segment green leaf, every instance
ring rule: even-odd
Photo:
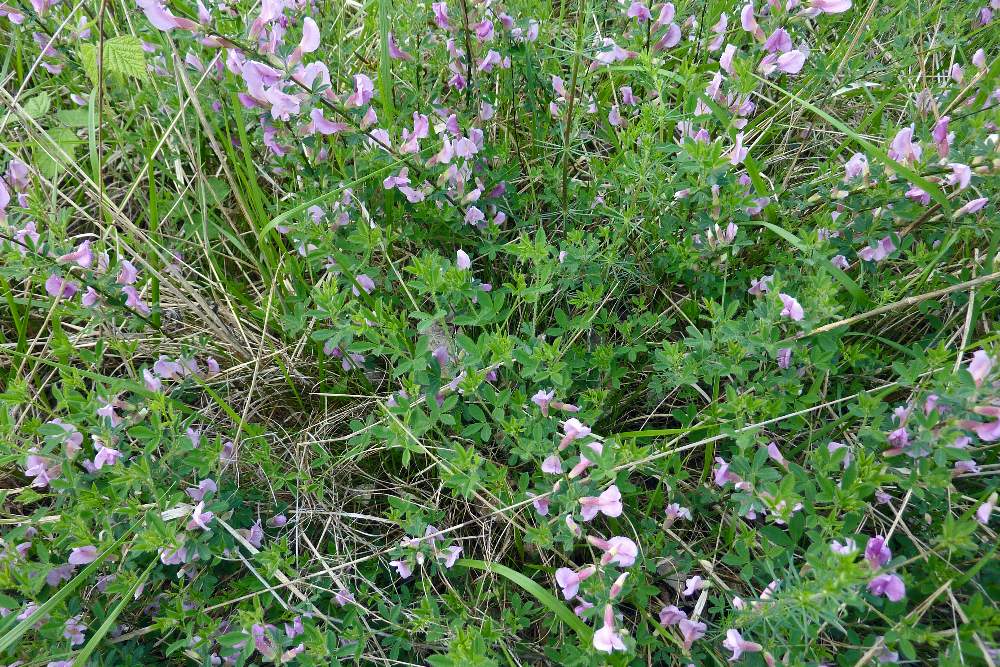
[[[592,638],[592,632],[581,619],[574,614],[571,610],[552,594],[528,577],[503,565],[472,559],[459,559],[456,564],[465,567],[501,575],[531,594],[536,600],[553,613],[564,623],[573,629],[578,635],[583,643],[590,645]]]
[[[25,113],[31,118],[36,120],[44,116],[49,110],[51,106],[51,99],[48,93],[43,92],[34,96],[25,102],[23,108]]]
[[[816,260],[821,264],[822,268],[845,287],[858,304],[870,304],[870,299],[851,277],[842,270],[831,263],[826,257],[816,256]],[[761,226],[767,228],[793,245],[804,254],[807,250],[802,241],[794,234],[776,225],[763,221],[750,221],[749,224]]]
[[[142,43],[140,39],[127,35],[123,35],[104,41],[104,65],[107,70],[125,76],[130,76],[144,81],[148,75]]]
[[[885,168],[903,177],[929,194],[932,199],[942,207],[948,218],[952,216],[951,206],[944,192],[936,185],[907,167],[890,158],[886,152],[869,142],[843,122],[807,101],[773,83],[765,78],[755,75],[756,79],[765,83],[801,105],[824,120],[849,137],[865,149],[868,156],[883,164]]]
[[[56,178],[74,158],[74,152],[78,139],[71,129],[59,127],[52,130],[39,141],[32,145],[33,155],[36,167],[46,178],[51,179]]]
[[[121,598],[112,611],[76,656],[73,663],[74,667],[85,667],[89,658],[97,647],[113,626],[117,618],[122,612],[128,603],[135,599],[135,593],[144,583],[157,563],[157,559],[153,558],[143,572]]]

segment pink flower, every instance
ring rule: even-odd
[[[624,572],[618,576],[609,589],[609,598],[612,599],[616,598],[622,592],[625,582],[629,575],[629,572]]]
[[[670,23],[666,32],[654,45],[654,50],[659,51],[665,50],[677,46],[681,40],[682,35],[680,27],[674,23]]]
[[[780,348],[777,353],[776,357],[778,366],[781,369],[787,369],[790,367],[792,355],[792,348]]]
[[[987,525],[991,515],[997,505],[998,494],[994,492],[977,510],[975,514],[976,520],[983,525]]]
[[[869,172],[869,166],[866,155],[860,153],[855,153],[848,161],[845,165],[845,180],[851,180],[860,176],[867,176]]]
[[[679,518],[683,518],[689,521],[692,520],[692,514],[688,508],[681,506],[677,503],[671,503],[666,508],[666,514],[668,522],[672,523]]]
[[[130,285],[136,282],[138,275],[138,270],[129,260],[123,260],[120,264],[120,269],[116,281],[119,285]]]
[[[468,254],[463,250],[459,249],[456,254],[457,256],[456,265],[458,269],[463,270],[467,270],[471,268],[472,263],[470,258]]]
[[[695,595],[698,591],[703,589],[706,585],[706,583],[700,575],[696,575],[687,579],[685,583],[685,588],[682,592],[683,596],[688,597]]]
[[[211,530],[208,525],[214,517],[214,513],[209,511],[204,511],[204,501],[200,501],[193,510],[189,521],[186,526],[187,530],[194,530],[198,528],[205,531]]]
[[[728,74],[732,74],[732,65],[737,49],[733,44],[727,45],[722,54],[719,61],[720,68]]]
[[[406,52],[399,47],[392,32],[388,32],[388,50],[390,58],[398,60],[408,61],[412,61],[413,59],[412,55]]]
[[[340,606],[343,607],[350,603],[355,602],[355,598],[352,592],[345,588],[341,588],[335,592],[334,597],[335,602]]]
[[[846,539],[843,544],[836,540],[832,541],[830,547],[833,553],[844,556],[849,556],[855,553],[857,549],[856,542],[852,539]]]
[[[561,589],[564,599],[569,600],[576,596],[579,590],[580,584],[589,577],[596,573],[596,567],[591,565],[576,571],[565,567],[557,569],[555,576],[556,581]]]
[[[948,133],[948,125],[950,120],[950,116],[943,116],[934,126],[932,130],[932,137],[934,141],[940,157],[945,158],[949,154],[951,142],[954,137],[954,133]]]
[[[643,23],[651,19],[651,13],[647,7],[637,0],[634,0],[629,7],[627,11],[627,18],[635,18],[638,23]]]
[[[439,29],[446,30],[450,29],[448,10],[446,2],[436,2],[432,4],[432,10],[434,14],[434,20]]]
[[[731,662],[738,660],[744,652],[760,652],[762,648],[761,644],[744,640],[738,630],[734,629],[727,630],[726,638],[723,642],[722,646],[733,653],[728,660]]]
[[[738,475],[729,471],[729,464],[721,457],[715,456],[716,465],[713,472],[715,485],[722,487],[731,482],[737,485],[742,483],[742,478]]]
[[[355,279],[357,284],[367,293],[369,294],[375,289],[375,283],[370,277],[365,274],[358,274]],[[352,287],[352,293],[356,296],[361,296],[356,285]]]
[[[183,546],[160,547],[159,550],[161,563],[165,565],[178,565],[182,564],[186,561],[187,555],[186,548]]]
[[[617,517],[621,515],[623,511],[623,506],[621,500],[622,496],[616,485],[612,485],[597,497],[584,497],[579,500],[582,507],[581,513],[584,521],[590,521],[596,517],[598,513],[602,513],[609,517]]]
[[[66,620],[64,624],[63,637],[70,640],[71,646],[75,646],[84,642],[85,638],[84,634],[87,629],[86,625],[80,624],[80,616],[75,616]],[[72,661],[59,661],[66,664],[66,667],[72,667]],[[57,663],[51,662],[47,664],[50,666]]]
[[[963,420],[958,423],[961,427],[975,432],[978,437],[985,442],[992,442],[1000,439],[1000,407],[990,406],[979,406],[972,410],[977,414],[996,418],[991,422],[980,422],[968,420]]]
[[[606,37],[602,39],[602,45],[590,66],[590,70],[592,71],[603,65],[609,65],[618,62],[622,62],[636,56],[636,52],[627,51],[618,46],[612,39]]]
[[[563,425],[563,429],[564,435],[560,442],[559,447],[560,451],[566,448],[573,441],[587,437],[591,434],[591,429],[575,418],[569,418]]]
[[[101,444],[96,453],[94,459],[94,467],[97,471],[101,469],[106,465],[111,466],[115,465],[122,455],[121,451],[107,447]]]
[[[216,493],[218,490],[216,483],[211,478],[207,478],[200,481],[197,487],[193,488],[189,488],[184,490],[191,499],[197,502],[202,502],[207,494],[212,493]]]
[[[802,307],[796,299],[784,293],[779,293],[779,297],[784,306],[780,313],[781,316],[789,318],[794,321],[801,321],[804,317],[804,311]]]
[[[787,469],[788,464],[775,442],[772,442],[767,445],[767,450],[769,457],[783,467]]]
[[[317,23],[310,17],[303,18],[303,33],[299,44],[293,51],[289,58],[289,64],[293,64],[299,62],[304,54],[316,51],[320,45],[320,33]]]
[[[955,217],[980,211],[989,201],[987,197],[982,197],[970,201],[964,205],[955,212]]]
[[[833,14],[845,12],[851,8],[852,4],[852,0],[810,0],[810,5],[811,9],[822,13]]]
[[[70,298],[78,291],[78,287],[76,283],[64,279],[57,274],[54,273],[49,275],[45,283],[45,287],[46,291],[50,296],[58,298]]]
[[[549,407],[550,403],[554,397],[555,390],[553,389],[547,392],[543,390],[539,390],[536,394],[532,396],[531,401],[539,407],[543,416],[547,417],[549,412]]]
[[[407,561],[403,560],[395,560],[388,563],[395,568],[399,576],[404,579],[410,577],[413,572]]]
[[[901,578],[894,574],[883,574],[875,577],[868,584],[868,589],[874,596],[884,596],[893,602],[897,602],[905,596],[905,586]]]
[[[623,536],[616,536],[606,540],[592,536],[587,537],[588,542],[604,551],[601,561],[601,565],[607,565],[612,563],[617,564],[623,567],[629,567],[634,564],[638,554],[638,547],[635,542],[628,538]]]
[[[682,637],[684,649],[689,651],[694,641],[704,636],[707,629],[706,623],[693,621],[689,619],[685,618],[679,621],[678,626]]]
[[[459,545],[451,545],[444,550],[439,556],[439,558],[443,563],[446,569],[450,569],[454,566],[462,552],[463,548]]]
[[[545,458],[541,467],[542,473],[553,474],[562,474],[562,463],[558,454],[553,454]]]
[[[920,161],[922,154],[922,149],[918,142],[913,142],[913,136],[914,130],[912,125],[899,131],[891,143],[888,153],[889,157],[897,162],[906,163],[914,163]]]
[[[501,65],[502,61],[500,54],[496,50],[490,49],[477,67],[477,71],[489,73],[496,66]]]
[[[87,268],[91,266],[93,259],[93,254],[90,248],[90,241],[88,240],[83,242],[72,252],[60,256],[57,260],[60,263],[76,263],[79,267]]]
[[[550,502],[548,497],[544,496],[539,497],[533,497],[532,504],[537,513],[541,516],[547,516],[549,511]],[[528,496],[533,496],[535,495],[529,492]]]
[[[618,105],[613,105],[609,113],[608,117],[608,121],[611,126],[615,127],[619,127],[623,124],[623,120],[620,114],[619,107]]]
[[[68,559],[69,564],[76,566],[88,564],[97,559],[98,555],[97,547],[92,545],[73,548]]]
[[[777,68],[781,71],[790,74],[796,74],[800,72],[804,65],[806,58],[806,54],[799,50],[793,50],[779,55],[776,62]]]
[[[374,83],[366,74],[356,74],[354,77],[355,88],[353,93],[349,96],[345,102],[346,106],[359,108],[367,104],[373,96],[374,92]]]
[[[653,30],[657,30],[662,27],[671,23],[675,15],[675,6],[670,2],[666,2],[661,7],[657,18],[653,25]]]
[[[593,645],[595,649],[602,652],[611,653],[615,650],[627,650],[621,636],[614,628],[614,611],[611,604],[606,604],[604,612],[604,623],[603,627],[595,632],[593,638]]]
[[[465,222],[468,224],[473,225],[477,225],[481,223],[485,220],[485,215],[477,206],[473,206],[466,209]]]
[[[771,53],[784,53],[792,50],[792,41],[790,35],[782,28],[777,28],[764,43],[764,49]]]
[[[977,386],[981,386],[984,381],[990,373],[993,367],[993,360],[984,350],[980,349],[973,354],[973,357],[967,369]]]
[[[122,286],[122,291],[126,296],[125,306],[144,316],[150,315],[151,310],[150,306],[143,301],[135,287],[131,285]]]
[[[949,163],[948,165],[952,170],[952,174],[948,178],[949,185],[959,185],[958,191],[966,189],[971,183],[972,171],[969,166],[959,163]]]
[[[751,280],[751,285],[748,290],[748,294],[759,296],[769,291],[769,284],[773,281],[774,275],[766,275],[757,280]]]
[[[31,486],[35,488],[43,488],[49,485],[52,480],[58,478],[61,473],[61,467],[57,465],[53,465],[49,460],[34,454],[29,454],[26,459],[24,474],[28,477],[33,477],[34,479]]]
[[[687,619],[687,614],[674,605],[664,606],[659,613],[659,620],[660,624],[666,627],[680,623],[683,620]]]

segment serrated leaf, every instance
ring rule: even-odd
[[[84,43],[79,46],[80,60],[88,77],[95,85],[98,81],[97,65],[96,52],[96,47],[94,44]]]
[[[23,106],[25,113],[31,118],[36,120],[44,116],[49,110],[51,106],[51,99],[48,93],[42,92],[27,100]]]
[[[137,38],[127,35],[123,35],[107,40],[104,44],[104,65],[109,71],[143,80],[147,78],[147,72],[144,53],[142,49],[142,42]]]
[[[104,42],[104,60],[103,65],[105,72],[109,72],[123,76],[130,76],[144,81],[148,75],[141,40],[128,35],[124,35],[112,38]],[[97,49],[96,44],[81,44],[79,48],[81,61],[88,76],[94,84],[98,82]]]

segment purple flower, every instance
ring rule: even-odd
[[[977,386],[981,386],[984,381],[991,371],[993,367],[993,359],[983,350],[981,349],[973,353],[973,357],[967,369]]]
[[[93,254],[90,248],[90,241],[88,240],[83,242],[72,252],[60,256],[57,260],[58,263],[74,263],[81,267],[86,268],[91,266],[93,259]]]
[[[547,392],[543,390],[539,390],[536,394],[532,396],[531,401],[539,407],[543,416],[547,417],[549,412],[549,406],[554,397],[555,390],[553,389]]]
[[[216,493],[218,490],[216,483],[212,479],[208,478],[199,482],[198,486],[194,488],[189,488],[184,491],[196,502],[200,502],[203,501],[205,496],[210,493]]]
[[[677,503],[671,503],[666,508],[666,512],[667,521],[671,524],[679,518],[683,518],[689,521],[692,520],[692,515],[689,509],[680,505]]]
[[[54,273],[49,275],[45,283],[45,287],[46,291],[50,296],[58,298],[71,298],[78,291],[78,287],[76,283],[64,279],[57,274]]]
[[[897,602],[905,596],[905,586],[901,578],[894,574],[883,574],[875,577],[868,584],[868,589],[874,596],[884,596],[893,602]]]
[[[682,637],[684,649],[689,651],[694,641],[704,636],[707,629],[706,623],[693,621],[689,619],[685,618],[679,621],[678,626]]]
[[[186,548],[183,546],[160,547],[159,551],[161,563],[165,565],[179,565],[185,562],[187,555]]]
[[[867,176],[869,172],[869,166],[867,158],[863,153],[855,153],[848,161],[845,165],[845,180],[851,180],[860,176]]]
[[[768,292],[770,288],[769,286],[775,276],[772,275],[764,275],[758,280],[751,280],[751,285],[747,292],[754,296],[759,296]]]
[[[886,543],[886,539],[882,536],[875,536],[868,541],[865,551],[865,557],[872,569],[877,570],[891,560],[892,554]]]
[[[192,512],[191,517],[186,526],[187,530],[191,530],[200,529],[204,531],[210,530],[208,525],[214,517],[214,513],[209,511],[204,511],[204,502],[200,500]]]
[[[637,22],[642,23],[651,20],[651,14],[649,9],[643,4],[637,0],[634,0],[629,7],[627,11],[627,18],[635,18]]]
[[[696,594],[700,590],[705,589],[706,583],[700,575],[695,575],[695,576],[688,578],[685,583],[685,588],[681,594],[686,597],[689,597]]]
[[[836,540],[832,541],[830,547],[833,553],[844,556],[849,556],[855,553],[857,549],[857,545],[853,539],[846,539],[843,544]]]
[[[783,308],[780,313],[781,316],[789,318],[794,321],[801,321],[804,317],[804,311],[802,307],[796,299],[784,293],[779,293],[779,297],[783,304]]]
[[[116,279],[116,282],[121,285],[130,285],[135,283],[138,277],[138,270],[129,260],[123,260],[120,265],[119,273]]]
[[[367,104],[373,96],[374,92],[374,83],[367,75],[363,74],[354,75],[355,88],[353,93],[349,96],[345,102],[346,106],[359,108]]]
[[[395,560],[388,563],[395,568],[399,576],[404,579],[410,577],[413,572],[408,562],[404,560]]]
[[[95,470],[100,470],[106,465],[111,466],[115,465],[122,455],[121,451],[107,447],[102,444],[98,448],[94,460],[94,466]]]
[[[905,163],[914,163],[920,161],[922,154],[922,149],[918,142],[913,142],[914,127],[910,126],[899,131],[891,142],[888,154],[890,158],[898,162]]]
[[[977,521],[983,525],[988,525],[990,517],[996,506],[998,497],[998,494],[994,492],[976,511],[975,516]]]
[[[687,614],[674,605],[664,606],[659,613],[659,622],[665,627],[678,624],[683,620],[687,619]]]
[[[360,274],[355,277],[356,282],[366,293],[370,294],[375,288],[375,283],[370,277],[365,274]],[[351,288],[354,295],[359,297],[360,293],[356,285]]]
[[[787,369],[790,367],[792,355],[792,348],[789,348],[780,348],[777,352],[777,364],[780,369]]]
[[[81,623],[78,615],[65,620],[64,626],[63,637],[70,640],[71,647],[81,644],[85,641],[84,633],[88,628]],[[71,660],[67,663],[71,665]]]
[[[553,474],[562,474],[562,462],[558,454],[552,454],[544,459],[541,467],[542,473]]]
[[[74,566],[89,564],[98,558],[98,550],[96,546],[90,545],[73,548],[67,561]]]
[[[68,563],[51,569],[46,576],[46,583],[51,586],[57,586],[63,581],[67,581],[72,578],[73,573],[75,566]]]
[[[457,256],[456,265],[458,269],[463,270],[467,270],[471,268],[472,263],[471,259],[467,253],[463,250],[459,249],[456,254]]]

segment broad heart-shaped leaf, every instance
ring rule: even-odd
[[[529,593],[540,603],[559,618],[564,623],[573,629],[584,643],[590,645],[593,634],[590,628],[564,604],[551,593],[534,581],[521,573],[502,565],[473,559],[460,559],[455,564],[468,568],[494,573],[503,576]]]
[[[73,159],[75,147],[79,140],[73,132],[66,128],[55,128],[42,137],[39,141],[33,144],[33,155],[36,167],[48,180],[56,177],[64,170],[67,163]]]
[[[25,113],[31,118],[36,120],[42,117],[49,111],[51,104],[51,99],[48,93],[42,92],[34,96],[26,102],[23,107]]]

